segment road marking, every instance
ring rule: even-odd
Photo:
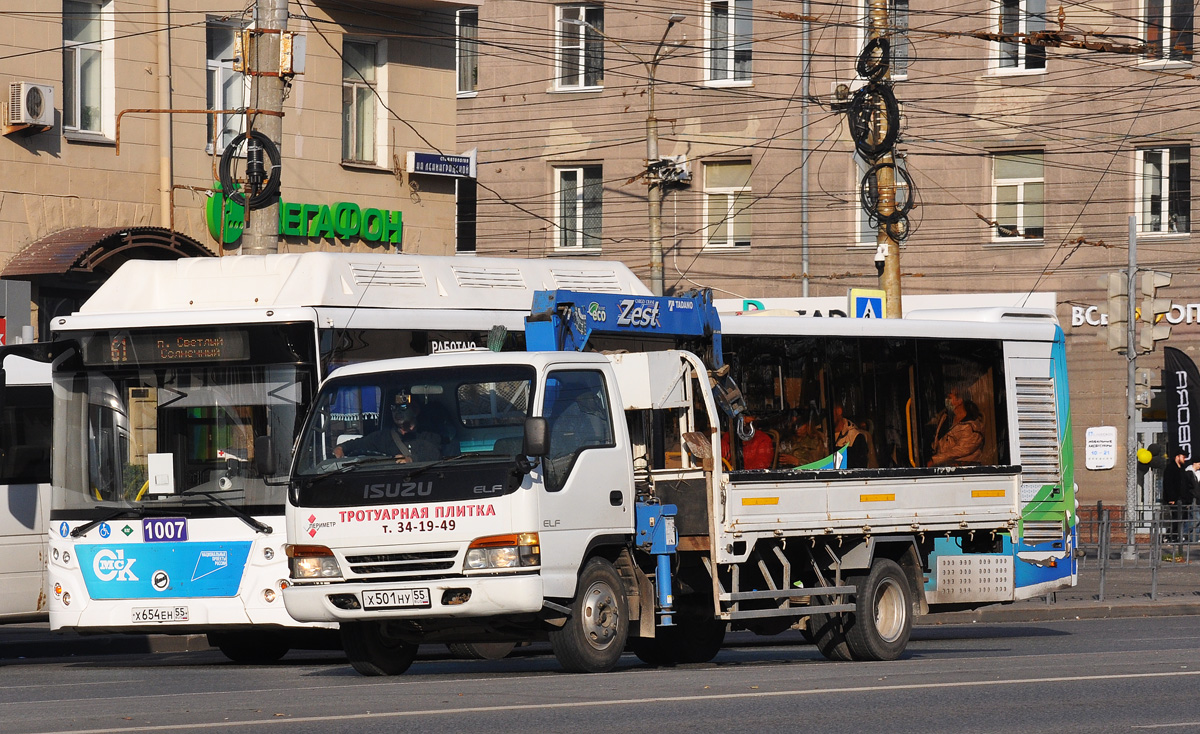
[[[517,704],[446,709],[435,709],[297,717],[280,716],[276,718],[251,721],[227,721],[190,724],[174,723],[167,725],[135,726],[82,730],[55,730],[36,734],[115,734],[125,732],[178,731],[304,723],[401,718],[557,709],[570,709],[636,705],[808,696],[824,694],[868,693],[892,691],[1084,682],[1198,676],[1200,670],[1172,672],[1092,675],[935,683],[907,684],[779,691],[762,691],[721,694],[672,696],[550,703]],[[1182,723],[1158,726],[1182,726]],[[1152,728],[1147,725],[1139,728]]]
[[[1179,728],[1187,727],[1190,730],[1195,731],[1200,725],[1200,721],[1189,722],[1169,723],[1146,725],[1134,725],[1130,728],[1137,729]]]

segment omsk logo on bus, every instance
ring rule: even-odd
[[[97,553],[93,562],[93,570],[97,578],[102,581],[137,581],[138,577],[132,573],[132,569],[136,559],[126,559],[123,550],[113,551],[106,549]]]
[[[89,595],[94,599],[128,599],[150,597],[184,598],[189,597],[233,597],[237,594],[252,544],[248,541],[216,542],[143,543],[104,545],[78,545],[76,551]]]

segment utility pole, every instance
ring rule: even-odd
[[[879,278],[880,286],[885,295],[885,311],[888,318],[902,318],[899,241],[893,236],[886,220],[896,212],[895,159],[893,151],[889,148],[877,160],[876,178],[878,190],[877,211],[881,219],[877,232],[877,249],[884,255],[883,268]],[[870,0],[869,9],[868,40],[883,38],[890,40],[890,23],[888,13],[888,0]],[[872,136],[875,142],[883,139],[888,132],[889,116],[882,97],[878,97],[875,123],[872,127]],[[890,62],[881,80],[884,85],[891,85]]]
[[[280,71],[280,47],[282,31],[286,30],[288,17],[288,0],[256,0],[255,12],[256,28],[252,34],[254,41],[247,58],[247,71],[251,76],[251,102],[248,107],[281,113],[255,116],[247,120],[247,130],[254,129],[266,135],[279,147],[282,139],[282,120],[284,81]],[[279,203],[277,198],[254,212],[244,232],[241,254],[258,255],[277,253],[279,248]]]
[[[1136,396],[1136,380],[1138,345],[1135,338],[1136,306],[1134,295],[1137,279],[1137,217],[1132,215],[1128,219],[1129,233],[1127,283],[1127,385],[1126,409],[1127,413],[1126,458],[1126,504],[1127,544],[1123,556],[1126,560],[1135,560],[1137,556],[1134,533],[1136,515],[1138,507],[1137,475]]]

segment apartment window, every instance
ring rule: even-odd
[[[103,87],[105,56],[102,38],[101,3],[73,0],[63,0],[63,127],[68,130],[101,133],[103,128]]]
[[[1144,13],[1145,43],[1147,48],[1146,57],[1153,59],[1190,61],[1192,57],[1192,42],[1194,15],[1193,0],[1144,0]]]
[[[600,248],[601,226],[602,166],[565,167],[556,169],[557,187],[555,220],[558,232],[557,248],[561,249]]]
[[[247,80],[244,74],[233,71],[234,36],[239,27],[209,19],[206,31],[207,60],[206,65],[207,77],[206,81],[208,109],[239,109],[245,106]],[[244,115],[238,114],[207,115],[207,145],[212,146],[216,135],[216,147],[215,152],[219,153],[225,149],[235,136],[244,131]]]
[[[557,88],[568,89],[599,87],[603,80],[603,39],[597,31],[603,31],[603,7],[591,5],[568,5],[557,7],[557,26],[556,51],[558,70]]]
[[[1046,0],[1000,0],[998,12],[998,33],[1009,36],[1026,35],[1046,30],[1045,12]],[[1046,66],[1045,48],[1026,44],[1016,38],[995,43],[996,57],[995,62],[1000,71],[1031,71],[1044,70]]]
[[[994,218],[996,226],[995,235],[997,239],[1041,239],[1044,235],[1044,186],[1043,153],[1038,151],[997,154],[993,156],[994,180]]]
[[[891,70],[891,78],[906,78],[908,74],[908,69],[910,57],[909,22],[909,0],[889,0],[890,21],[892,26],[892,32],[890,36]]]
[[[1139,174],[1137,180],[1137,191],[1139,230],[1144,233],[1186,233],[1190,231],[1190,149],[1186,146],[1138,149]]]
[[[376,68],[377,44],[367,42],[346,40],[343,44],[343,110],[342,157],[345,162],[375,163],[375,138],[377,101],[376,92],[377,72]]]
[[[478,83],[478,10],[458,10],[457,17],[458,32],[457,37],[457,90],[460,94],[476,92]]]
[[[751,77],[752,47],[752,0],[709,0],[707,12],[707,32],[708,80],[716,82],[750,81]]]
[[[705,247],[749,247],[751,243],[751,203],[750,178],[752,167],[750,160],[733,162],[713,162],[704,164],[705,185],[705,228],[706,236]]]

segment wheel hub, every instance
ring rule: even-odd
[[[619,625],[619,613],[615,593],[605,583],[596,583],[589,588],[584,598],[583,609],[583,630],[590,643],[597,649],[604,649],[614,643]]]

